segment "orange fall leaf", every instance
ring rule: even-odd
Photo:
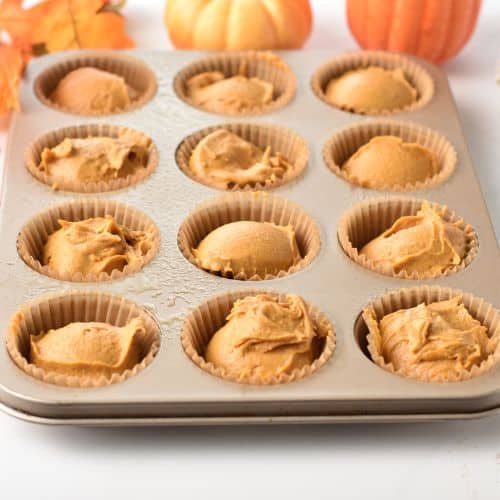
[[[19,110],[18,90],[21,73],[24,65],[21,53],[17,48],[3,44],[0,48],[0,115],[4,114],[12,109]]]
[[[47,0],[46,2],[48,13],[42,17],[40,22],[36,28],[32,38],[33,44],[43,44],[47,52],[84,48],[129,48],[134,46],[133,40],[126,34],[124,19],[114,8],[107,10],[111,3],[104,0]]]

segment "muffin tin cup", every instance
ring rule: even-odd
[[[355,333],[360,342],[366,336],[367,349],[374,363],[386,370],[397,375],[408,378],[414,378],[426,382],[455,382],[477,377],[497,366],[500,356],[500,340],[495,351],[479,365],[474,365],[471,370],[462,369],[455,374],[455,378],[447,379],[434,378],[424,373],[417,376],[404,369],[396,370],[393,365],[385,360],[382,354],[381,339],[379,329],[379,321],[385,316],[398,310],[411,308],[423,303],[428,304],[449,299],[460,296],[465,307],[472,316],[486,327],[490,338],[495,336],[500,337],[500,311],[482,299],[468,293],[438,286],[422,286],[394,291],[380,297],[370,303],[363,311],[362,316],[357,322],[355,328]]]
[[[374,120],[347,126],[335,132],[326,142],[323,149],[323,159],[330,170],[349,183],[357,186],[364,187],[353,177],[348,175],[342,167],[347,160],[372,139],[378,136],[395,136],[408,143],[416,143],[432,152],[436,156],[439,169],[434,175],[426,180],[404,185],[386,185],[372,189],[382,191],[392,191],[407,192],[417,190],[427,189],[442,183],[450,177],[455,169],[457,161],[457,154],[455,148],[446,138],[436,131],[410,122],[403,122],[388,120]]]
[[[338,225],[338,239],[341,246],[346,255],[359,265],[370,270],[381,274],[404,279],[426,279],[443,277],[461,271],[470,264],[477,254],[478,248],[478,238],[473,228],[445,206],[430,202],[430,206],[447,222],[454,223],[464,232],[466,241],[466,253],[460,264],[448,268],[444,271],[437,271],[433,273],[409,273],[404,269],[396,274],[390,264],[378,263],[373,262],[359,252],[364,245],[387,230],[399,217],[416,214],[421,207],[423,200],[414,198],[393,197],[389,198],[378,198],[365,200],[352,207],[342,215]]]
[[[238,191],[261,190],[275,188],[297,179],[303,172],[307,165],[309,157],[309,149],[306,142],[293,131],[287,128],[272,124],[246,123],[229,123],[227,124],[215,125],[204,128],[188,136],[180,143],[175,154],[177,165],[186,175],[196,181],[211,187],[215,187],[208,181],[194,175],[191,170],[189,164],[192,153],[201,140],[216,130],[225,129],[235,134],[263,150],[270,145],[272,154],[281,153],[284,157],[294,168],[285,172],[284,176],[273,181],[269,180],[264,183],[247,184],[243,186],[236,185],[227,191]]]
[[[37,272],[55,279],[76,282],[93,282],[115,280],[140,270],[152,260],[158,251],[160,240],[160,233],[154,222],[146,215],[133,207],[114,201],[102,199],[80,199],[56,205],[49,208],[32,217],[20,230],[17,240],[17,246],[18,254],[27,265]],[[114,269],[110,274],[105,273],[84,275],[80,273],[72,275],[68,273],[60,274],[46,265],[42,265],[39,259],[48,236],[60,228],[59,219],[77,221],[95,217],[103,217],[107,215],[112,216],[118,224],[125,226],[131,230],[137,230],[147,232],[151,237],[151,246],[139,265],[126,265],[123,270]]]
[[[264,114],[275,111],[286,106],[294,98],[296,87],[296,78],[288,64],[271,52],[243,51],[230,51],[218,53],[198,59],[181,70],[176,76],[173,83],[174,89],[178,97],[188,104],[201,110],[216,114],[247,116]],[[198,74],[205,72],[217,71],[221,72],[227,77],[238,75],[241,63],[245,64],[248,78],[255,77],[273,84],[274,90],[274,97],[271,102],[242,112],[230,110],[225,113],[216,113],[193,103],[186,93],[186,81]]]
[[[135,133],[150,141],[148,159],[145,167],[126,177],[96,182],[76,182],[58,186],[56,190],[85,193],[97,193],[118,190],[137,184],[149,176],[157,168],[159,155],[156,147],[148,136],[137,130],[131,128],[108,124],[83,124],[75,126],[66,127],[51,131],[39,137],[29,145],[25,153],[25,165],[28,170],[37,180],[54,188],[50,176],[38,168],[41,160],[41,154],[44,148],[53,148],[67,138],[74,139],[83,139],[91,137],[103,137],[118,138],[120,133],[127,132]]]
[[[318,254],[321,244],[319,228],[311,217],[297,204],[284,198],[258,191],[232,193],[221,196],[199,205],[182,223],[178,235],[178,247],[186,259],[201,270],[211,272],[201,268],[191,249],[197,247],[203,238],[218,227],[232,222],[245,220],[261,222],[270,222],[280,225],[291,225],[294,229],[297,242],[302,258],[299,262],[285,271],[281,271],[277,274],[255,275],[249,276],[243,271],[236,275],[226,274],[224,270],[212,271],[222,276],[239,280],[265,280],[284,277],[302,269],[311,263]]]
[[[380,111],[368,110],[361,113],[356,111],[355,114],[379,115],[388,115],[401,112],[412,112],[428,104],[434,94],[434,83],[432,78],[424,68],[410,59],[399,54],[379,51],[359,51],[340,55],[323,64],[313,74],[311,80],[311,87],[317,97],[330,106],[341,109],[328,101],[325,94],[326,85],[332,80],[351,70],[365,68],[371,66],[378,66],[389,70],[401,68],[410,84],[417,90],[418,98],[416,102],[404,108]]]
[[[122,113],[131,111],[141,107],[155,96],[157,89],[157,82],[154,73],[146,64],[139,60],[131,57],[110,52],[106,53],[82,55],[70,57],[47,68],[39,75],[34,84],[34,91],[39,100],[45,105],[56,110],[75,115],[90,116],[102,116]],[[74,111],[58,104],[50,98],[60,80],[70,72],[83,67],[93,67],[122,77],[133,94],[130,105],[125,108],[107,113],[103,113],[90,111],[86,113]]]
[[[11,319],[6,340],[7,351],[16,365],[27,374],[43,382],[74,388],[90,388],[101,387],[124,381],[138,374],[152,363],[160,345],[160,328],[149,312],[125,298],[98,291],[80,290],[45,296],[22,306]],[[30,337],[52,329],[60,328],[72,322],[102,322],[121,327],[137,317],[142,318],[145,326],[145,333],[139,338],[142,352],[142,361],[133,368],[112,376],[86,377],[70,376],[45,370],[29,362],[30,346]]]
[[[311,364],[295,370],[289,374],[283,373],[265,380],[257,376],[249,377],[236,377],[226,373],[224,369],[215,366],[204,359],[204,352],[210,340],[217,330],[224,325],[235,301],[244,297],[267,293],[277,297],[280,302],[286,301],[286,294],[261,290],[240,290],[226,293],[213,297],[196,307],[187,317],[184,323],[181,334],[181,342],[184,350],[189,359],[200,368],[210,374],[226,380],[243,384],[265,385],[282,384],[300,380],[312,374],[322,367],[330,358],[334,351],[336,343],[335,330],[326,316],[316,307],[305,301],[308,313],[319,334],[325,339],[321,353],[317,359]]]

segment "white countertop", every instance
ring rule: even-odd
[[[119,495],[124,500],[138,497],[179,499],[201,497],[224,499],[288,498],[401,499],[443,498],[488,500],[500,498],[500,416],[476,421],[424,424],[239,427],[95,429],[51,427],[29,424],[0,413],[0,499],[109,499]],[[485,0],[477,31],[464,52],[444,67],[450,79],[480,182],[497,234],[500,239],[500,164],[498,157],[500,138],[500,86],[494,82],[500,53],[500,1]],[[346,27],[342,1],[313,0],[315,12],[315,29],[307,47],[348,50],[357,48]],[[130,33],[141,48],[170,48],[161,20],[163,0],[129,0],[125,12]],[[7,122],[0,123],[0,149],[5,143]]]

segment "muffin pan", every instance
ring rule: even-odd
[[[239,117],[225,117],[194,108],[178,97],[174,88],[175,78],[205,55],[199,52],[153,52],[134,50],[125,56],[106,53],[106,58],[131,57],[141,63],[136,68],[150,68],[156,79],[157,91],[154,97],[127,112],[105,116],[76,116],[46,105],[35,83],[40,75],[55,74],[52,68],[73,67],[71,61],[92,60],[104,53],[80,52],[52,55],[35,60],[30,65],[20,93],[24,111],[14,114],[6,154],[0,215],[0,326],[5,339],[15,312],[49,302],[57,295],[81,292],[113,294],[147,310],[161,330],[158,351],[145,369],[118,383],[97,388],[62,387],[27,375],[14,363],[5,347],[0,350],[0,403],[8,413],[37,422],[96,425],[303,422],[414,421],[482,416],[500,411],[500,366],[494,366],[482,375],[466,381],[446,384],[418,382],[389,373],[371,361],[366,351],[366,329],[359,323],[363,307],[393,290],[426,286],[437,286],[474,295],[499,310],[499,250],[475,174],[446,77],[439,69],[419,59],[400,57],[432,82],[432,92],[418,108],[381,117],[368,117],[341,111],[320,100],[311,85],[311,76],[336,55],[329,51],[291,51],[278,54],[290,67],[298,82],[293,100],[269,113]],[[199,206],[225,195],[186,176],[176,162],[176,151],[185,139],[211,126],[235,123],[275,124],[291,130],[306,142],[310,152],[308,165],[299,176],[257,196],[278,197],[299,205],[319,229],[321,242],[313,258],[295,272],[269,280],[245,281],[216,276],[195,267],[183,254],[178,236],[182,225]],[[335,349],[323,365],[306,377],[288,383],[264,386],[241,384],[219,378],[197,366],[185,352],[181,338],[186,319],[213,298],[252,290],[298,294],[327,318],[335,332]],[[160,247],[146,267],[113,280],[90,283],[61,281],[35,271],[21,259],[15,244],[24,225],[51,206],[97,199],[125,204],[150,217],[160,232]],[[341,217],[358,204],[372,199],[427,199],[464,218],[477,236],[474,258],[458,271],[432,279],[412,280],[382,275],[355,263],[342,249],[337,234]],[[93,124],[130,127],[151,137],[158,151],[158,166],[141,182],[117,191],[87,194],[55,191],[32,176],[24,164],[24,152],[35,139],[62,128]],[[323,150],[332,135],[348,126],[391,121],[416,124],[439,134],[453,147],[457,161],[452,172],[440,182],[401,194],[358,188],[336,175],[324,161]]]

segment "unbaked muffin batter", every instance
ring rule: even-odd
[[[194,149],[190,158],[189,165],[191,173],[194,177],[212,186],[222,189],[228,189],[235,186],[242,187],[249,185],[272,183],[284,176],[286,172],[293,168],[280,153],[273,153],[269,145],[264,152],[258,147],[226,129],[220,129],[211,133],[202,139]]]
[[[421,208],[416,215],[403,216],[396,220],[390,228],[367,244],[361,249],[360,254],[365,255],[372,263],[386,263],[391,265],[394,272],[397,273],[403,270],[422,275],[430,273],[443,272],[447,269],[460,263],[466,254],[466,241],[464,232],[455,224],[446,222],[431,207],[428,202],[423,202]]]
[[[30,362],[49,372],[53,372],[69,376],[90,376],[97,377],[102,376],[109,377],[115,373],[123,373],[126,369],[131,369],[142,360],[141,346],[138,338],[146,332],[142,319],[136,317],[123,327],[118,327],[107,323],[97,322],[74,322],[60,328],[50,330],[45,333],[31,337]]]
[[[48,176],[54,189],[63,189],[78,190],[79,186],[91,183],[104,182],[119,178],[125,178],[136,173],[142,169],[146,168],[151,147],[151,141],[144,135],[130,131],[120,131],[118,138],[104,136],[81,138],[67,138],[52,148],[44,148],[38,168]]]
[[[300,261],[301,257],[295,236],[295,232],[292,226],[282,226],[267,222],[245,221],[235,221],[221,226],[209,233],[192,251],[198,266],[209,271],[237,277],[241,275],[247,278],[257,275],[262,278],[269,274],[275,275],[282,271],[287,271]]]
[[[402,69],[398,68],[391,70],[376,66],[370,66],[366,68],[361,68],[348,71],[337,78],[332,79],[327,85],[325,95],[328,102],[340,108],[358,113],[376,113],[401,109],[417,102],[417,91],[407,80]]]
[[[81,67],[70,72],[60,80],[50,98],[54,102],[68,111],[85,114],[92,114],[96,113],[103,114],[123,110],[131,104],[134,92],[127,85],[124,79],[116,74],[92,67]]]
[[[213,112],[220,113],[236,113],[247,112],[269,103],[273,100],[273,84],[256,77],[247,78],[246,64],[241,63],[238,75],[227,77],[220,71],[203,72],[192,77],[186,82],[187,97],[196,105]]]
[[[470,371],[473,366],[478,366],[495,351],[498,339],[490,339],[485,326],[471,316],[463,304],[460,296],[452,299],[428,304],[422,303],[415,307],[396,311],[383,317],[376,328],[371,332],[375,337],[374,341],[386,363],[391,363],[396,371],[411,377],[433,381],[444,381],[460,379],[463,371]]]
[[[86,219],[74,222],[59,220],[60,228],[49,236],[43,250],[41,258],[42,264],[48,266],[59,275],[73,276],[78,273],[84,275],[105,273],[109,274],[114,270],[122,270],[129,265],[140,266],[152,243],[152,236],[146,232],[130,230],[126,227],[117,223],[113,217],[107,216]]]
[[[341,167],[352,181],[364,187],[378,189],[389,188],[398,186],[403,187],[409,184],[413,185],[418,182],[424,182],[437,174],[439,169],[437,157],[434,153],[419,144],[403,142],[402,138],[391,136],[377,136],[361,147]]]

